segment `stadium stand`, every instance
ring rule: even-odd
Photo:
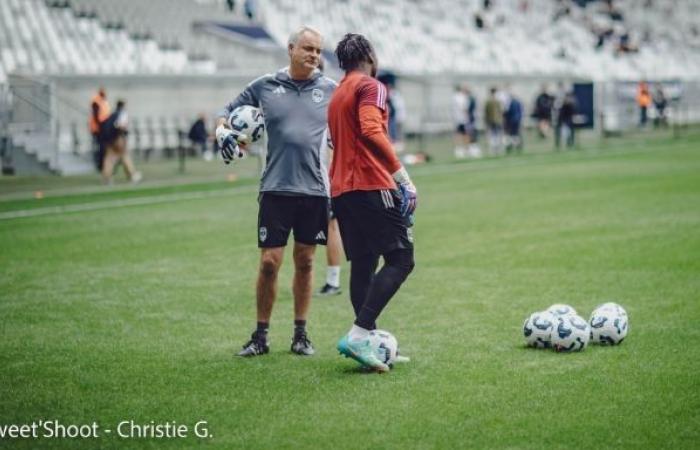
[[[154,73],[211,72],[215,66],[202,60],[191,60],[183,50],[174,45],[160,45],[147,34],[129,34],[120,20],[111,19],[102,23],[96,13],[71,8],[68,2],[47,2],[40,0],[7,0],[0,3],[0,51],[2,55],[2,73],[7,74],[16,71],[33,74],[52,73],[68,74],[105,73],[113,74]]]
[[[332,46],[347,32],[363,32],[375,43],[381,66],[398,74],[409,113],[405,130],[417,134],[450,129],[449,105],[454,82],[468,80],[476,95],[483,99],[489,85],[509,85],[518,92],[527,111],[540,84],[579,81],[596,83],[597,108],[610,128],[631,126],[634,83],[641,79],[675,82],[672,89],[687,98],[700,96],[700,3],[694,0],[617,0],[610,2],[583,0],[494,0],[486,10],[483,0],[442,0],[431,2],[416,0],[259,0],[255,21],[246,17],[241,7],[231,12],[225,0],[1,0],[0,5],[0,91],[2,96],[0,139],[22,148],[43,167],[62,174],[90,170],[84,163],[90,150],[90,137],[85,126],[89,99],[98,85],[106,85],[112,102],[121,96],[128,99],[132,133],[129,142],[137,153],[150,157],[172,154],[185,127],[202,110],[213,116],[218,107],[253,78],[285,64],[288,35],[303,23],[318,28],[326,38],[329,75],[340,76],[333,66]],[[683,120],[695,120],[700,112],[691,110]],[[623,90],[628,102],[622,107],[619,98]]]
[[[588,2],[583,9],[567,2],[555,2],[551,0],[499,0],[487,11],[483,11],[483,0],[448,0],[432,2],[389,0],[378,2],[373,0],[341,1],[313,0],[298,2],[294,0],[269,0],[260,4],[266,27],[279,43],[286,42],[287,35],[303,22],[315,26],[332,42],[336,42],[348,31],[363,32],[375,43],[383,65],[399,72],[413,74],[446,73],[518,75],[575,75],[595,80],[611,79],[638,79],[641,75],[650,78],[681,78],[696,77],[699,70],[698,23],[700,4],[692,0],[645,1],[630,0],[616,3],[624,19],[615,21],[600,2]],[[626,32],[637,43],[638,51],[621,54],[617,49],[620,35]],[[601,48],[596,48],[597,30],[614,29]],[[479,29],[472,18],[480,13],[485,25]],[[558,4],[567,5],[568,12],[560,11]],[[694,42],[694,49],[682,44]]]

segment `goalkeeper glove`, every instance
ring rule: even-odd
[[[238,143],[239,136],[231,130],[222,125],[219,125],[216,130],[216,137],[221,153],[223,159],[226,164],[233,162],[235,162],[235,158],[243,158],[243,153],[240,149]]]
[[[401,202],[400,211],[403,216],[412,214],[416,208],[417,204],[417,191],[408,174],[404,167],[402,167],[392,175],[392,176],[398,186],[402,201]]]

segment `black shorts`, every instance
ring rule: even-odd
[[[401,197],[397,190],[378,190],[376,191],[354,191],[343,194],[333,199],[333,209],[337,217],[344,249],[348,260],[367,254],[382,255],[397,249],[413,249],[413,239],[411,225],[408,217],[402,216],[400,212]]]
[[[328,204],[328,220],[330,221],[336,219],[336,216],[333,210],[332,205],[332,201],[333,200],[329,199]]]
[[[326,245],[328,221],[328,198],[312,196],[300,196],[282,195],[266,192],[259,195],[258,232],[258,248],[282,247],[286,246],[290,232],[293,231],[295,241],[307,245]]]
[[[466,124],[461,123],[457,125],[456,124],[455,131],[457,134],[466,135],[467,133],[467,129]]]

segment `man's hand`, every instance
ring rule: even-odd
[[[406,216],[412,214],[416,208],[417,204],[417,191],[413,183],[408,183],[406,184],[399,184],[399,188],[401,195],[402,199],[400,211],[403,216]]]
[[[405,168],[402,167],[392,175],[393,178],[398,185],[402,200],[400,209],[401,215],[406,216],[412,214],[416,208],[417,204],[417,190],[415,186],[412,182]]]
[[[236,158],[243,158],[243,153],[239,147],[238,142],[238,136],[231,130],[222,125],[219,125],[216,130],[216,137],[221,153],[223,160],[227,164],[234,162]]]

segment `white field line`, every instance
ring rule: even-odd
[[[6,220],[55,214],[82,212],[121,207],[139,206],[178,201],[220,197],[252,192],[256,192],[258,188],[257,184],[237,188],[199,192],[166,194],[155,196],[140,197],[131,199],[102,201],[51,207],[12,211],[0,213],[0,220]],[[574,151],[561,153],[559,158],[551,158],[552,153],[542,154],[534,154],[526,157],[505,161],[501,158],[476,162],[471,164],[449,163],[415,168],[414,178],[435,175],[509,168],[528,165],[565,163],[594,159],[601,156],[619,156],[636,153],[647,153],[655,151],[654,149],[635,148],[623,151],[608,152],[604,150],[580,152]]]
[[[69,213],[83,212],[123,207],[140,206],[188,200],[195,200],[209,198],[221,197],[253,192],[257,192],[259,186],[255,185],[251,185],[238,188],[210,191],[167,194],[119,200],[113,200],[92,202],[77,204],[12,211],[0,213],[0,220],[7,220],[20,218]]]
[[[105,185],[95,184],[87,186],[79,186],[48,189],[43,189],[37,188],[32,190],[13,192],[5,194],[0,194],[0,202],[15,200],[29,200],[33,199],[36,191],[42,190],[46,196],[54,197],[75,195],[82,194],[99,194],[107,192],[113,193],[115,192],[124,193],[131,192],[147,188],[156,188],[178,186],[202,183],[213,183],[226,181],[225,177],[201,176],[199,177],[189,177],[185,179],[170,179],[148,180],[142,182],[138,184],[122,184],[109,186]]]

